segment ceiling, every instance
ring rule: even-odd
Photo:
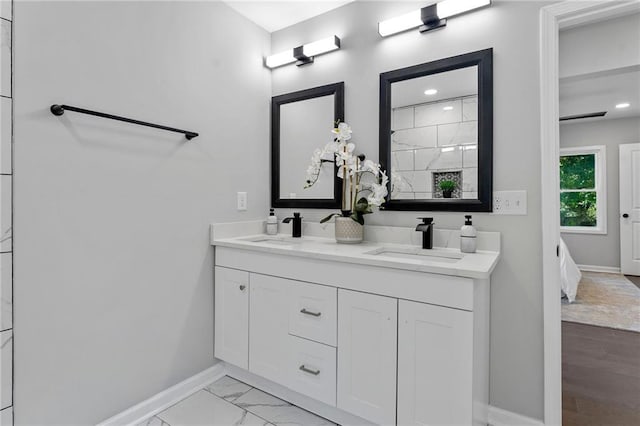
[[[227,4],[241,14],[268,31],[273,32],[319,15],[342,6],[356,0],[326,0],[322,1],[312,0],[264,1],[228,0],[222,0]]]
[[[640,65],[626,68],[560,79],[560,117],[603,111],[608,111],[604,119],[612,119],[628,117],[640,117]],[[616,105],[621,103],[631,103],[630,107],[623,109],[616,109]],[[597,119],[585,119],[581,121]]]
[[[477,94],[477,66],[473,66],[413,79],[392,83],[392,106],[393,108],[439,101]],[[425,95],[424,91],[428,89],[436,89],[438,92],[434,95]]]

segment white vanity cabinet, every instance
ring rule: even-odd
[[[245,369],[248,369],[249,345],[249,272],[217,267],[215,267],[215,325],[214,354],[216,358],[222,359],[232,364]]]
[[[375,423],[386,425],[395,424],[396,418],[397,315],[398,309],[398,299],[340,289],[339,291],[338,308],[339,315],[338,330],[338,407]]]
[[[216,251],[215,356],[231,364],[230,375],[338,423],[348,425],[487,425],[489,349],[489,279],[464,277],[279,254],[234,247],[217,246]]]

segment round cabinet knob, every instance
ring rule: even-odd
[[[246,286],[244,285],[240,285],[239,288],[242,292],[243,291],[246,289]]]
[[[621,216],[624,218],[629,218],[629,214],[625,213]]]

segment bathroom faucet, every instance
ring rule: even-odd
[[[416,226],[416,231],[422,232],[422,249],[433,249],[433,218],[427,217],[417,218],[420,219],[424,222]]]
[[[283,219],[283,223],[288,223],[293,220],[292,229],[292,237],[296,238],[300,238],[301,237],[302,225],[302,217],[301,217],[299,212],[294,212],[293,215],[295,216]]]

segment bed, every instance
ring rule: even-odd
[[[566,297],[569,303],[574,302],[580,280],[582,276],[581,272],[572,258],[565,243],[561,237],[560,242],[560,258],[561,280],[561,286],[562,298]]]

